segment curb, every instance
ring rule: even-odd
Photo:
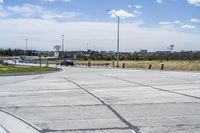
[[[33,125],[34,124],[29,123],[23,119],[18,117],[13,114],[3,110],[0,110],[1,116],[4,121],[0,121],[1,123],[0,124],[2,124],[4,125],[1,125],[2,127],[6,132],[7,133],[15,133],[13,132],[20,133],[28,133],[26,132],[33,133],[41,133],[41,132],[38,128]]]

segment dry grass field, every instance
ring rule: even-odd
[[[149,69],[150,64],[152,66],[151,69],[153,69],[157,70],[161,69],[161,65],[164,64],[164,70],[170,70],[193,71],[200,71],[200,60],[191,60],[184,61],[180,60],[166,61],[161,61],[158,60],[154,61],[120,61],[120,67],[123,67],[123,63],[125,66],[125,68],[136,68]],[[113,67],[113,62],[114,62],[114,66],[116,66],[116,61],[95,61],[91,61],[91,64],[102,64],[109,63],[109,66]],[[86,64],[89,62],[87,61],[76,61],[76,63]]]

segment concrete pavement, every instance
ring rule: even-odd
[[[24,120],[19,118],[16,116],[14,116],[14,115],[4,111],[0,111],[0,133],[39,133],[39,131],[32,125],[28,123]]]
[[[63,67],[64,71],[56,73],[38,75],[34,75],[7,77],[0,77],[0,109],[7,111],[35,125],[42,133],[116,133],[186,133],[191,132],[196,133],[200,133],[200,73],[184,72],[149,71],[145,70],[117,69],[95,68],[81,68]]]

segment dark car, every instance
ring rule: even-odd
[[[70,60],[65,60],[61,62],[60,65],[63,66],[74,66],[74,62]]]

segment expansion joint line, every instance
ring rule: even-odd
[[[112,112],[126,125],[132,130],[136,132],[137,133],[142,133],[138,127],[134,125],[133,125],[129,122],[123,117],[112,107],[100,98],[91,92],[86,89],[82,87],[77,83],[65,77],[60,77],[63,79],[67,80],[67,81],[72,83],[89,94],[99,101],[104,105]]]
[[[47,133],[51,132],[49,133],[58,132],[78,132],[82,131],[80,132],[84,131],[82,132],[93,131],[99,131],[106,130],[110,130],[110,131],[118,129],[119,130],[124,131],[122,130],[127,130],[130,128],[126,127],[114,127],[110,128],[90,128],[86,129],[88,128],[84,129],[65,129],[59,130],[55,129],[51,130],[53,129],[45,129],[44,128],[43,133]]]
[[[184,96],[197,99],[200,99],[200,97],[190,95],[183,93],[173,91],[167,90],[160,88],[149,85],[136,82],[127,80],[125,79],[120,78],[112,76],[105,76],[108,77],[119,80],[130,83],[135,84],[141,86],[147,87],[157,90],[170,93]]]

